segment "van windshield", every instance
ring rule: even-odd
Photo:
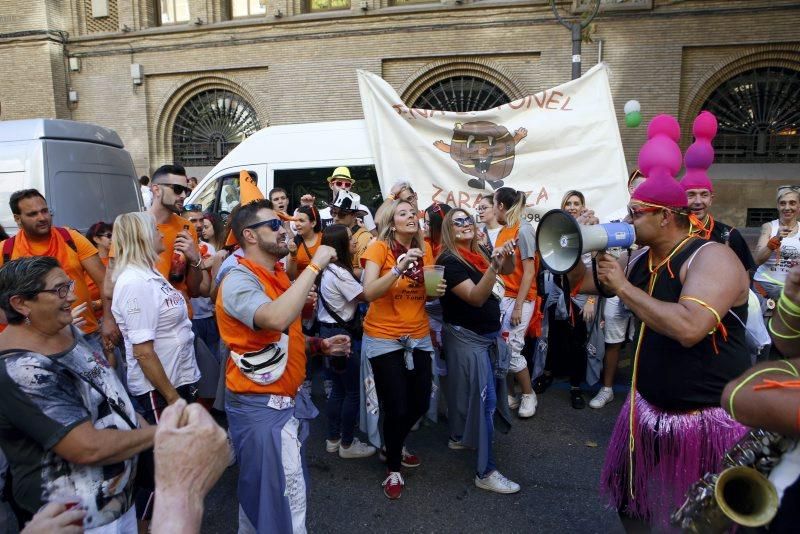
[[[316,168],[284,169],[274,171],[274,187],[282,188],[286,190],[290,201],[289,208],[290,213],[300,205],[300,198],[304,195],[310,193],[316,197],[316,206],[320,209],[327,207],[332,200],[332,193],[327,181],[336,167],[314,167]],[[368,207],[373,213],[382,203],[381,191],[374,165],[348,166],[352,177],[355,182],[352,191],[360,196],[362,204]]]

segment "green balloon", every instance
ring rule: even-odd
[[[630,128],[636,128],[641,124],[642,120],[642,116],[639,111],[635,111],[626,115],[625,118],[626,126]]]

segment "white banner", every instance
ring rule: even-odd
[[[362,104],[381,188],[385,196],[394,182],[408,180],[419,195],[421,209],[435,201],[472,210],[482,198],[503,185],[528,193],[529,216],[535,223],[545,211],[559,207],[563,195],[571,189],[579,190],[585,195],[587,206],[595,210],[602,222],[622,218],[629,198],[627,187],[627,169],[608,81],[607,68],[602,64],[594,67],[579,79],[486,111],[472,112],[448,112],[408,108],[389,84],[373,73],[358,70],[358,78]]]

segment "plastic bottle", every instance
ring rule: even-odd
[[[180,282],[184,280],[187,264],[187,260],[185,254],[178,250],[173,250],[170,267],[169,276],[168,278],[171,283]],[[188,225],[184,225],[183,230],[188,231],[189,227]]]

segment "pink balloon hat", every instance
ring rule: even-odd
[[[693,125],[693,133],[696,141],[687,149],[684,159],[686,174],[680,183],[685,191],[696,189],[706,189],[713,192],[712,183],[708,176],[707,171],[714,159],[714,151],[711,141],[716,136],[718,125],[716,117],[708,111],[703,111],[695,119]]]
[[[677,143],[680,138],[680,128],[676,119],[669,115],[662,114],[654,117],[648,126],[648,140],[639,152],[638,166],[642,173],[646,176],[646,180],[636,188],[632,195],[633,200],[658,206],[682,208],[687,208],[687,201],[685,193],[681,185],[674,179],[681,167],[681,152]]]

